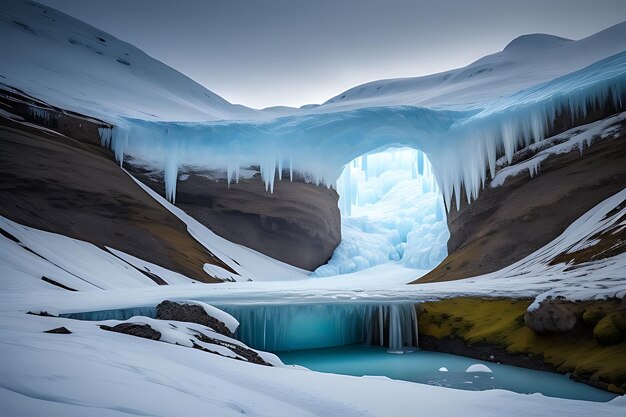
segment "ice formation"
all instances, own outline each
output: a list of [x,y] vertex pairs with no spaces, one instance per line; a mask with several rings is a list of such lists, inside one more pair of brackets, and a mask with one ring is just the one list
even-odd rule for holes
[[467,368],[465,372],[468,373],[492,373],[492,370],[487,366],[483,364],[473,364]]
[[363,342],[382,346],[387,345],[390,353],[402,353],[407,349],[417,346],[417,319],[414,303],[365,304],[361,303],[318,303],[314,304],[228,305],[218,306],[241,322],[236,337],[249,346],[260,349],[274,352],[339,346]]
[[470,110],[460,107],[447,109],[404,106],[369,107],[367,101],[359,104],[363,107],[342,111],[325,110],[323,106],[302,110],[299,114],[262,121],[227,121],[202,123],[158,122],[126,119],[113,128],[110,145],[121,163],[125,154],[131,154],[137,162],[159,167],[165,171],[166,195],[171,201],[175,198],[177,175],[180,165],[224,170],[230,180],[236,179],[236,169],[258,165],[266,187],[271,193],[276,179],[281,177],[286,166],[292,172],[297,171],[313,182],[330,186],[336,183],[344,166],[358,156],[393,146],[406,146],[423,151],[432,163],[438,186],[442,191],[447,211],[455,204],[459,208],[462,198],[468,202],[477,197],[488,176],[494,177],[497,157],[503,155],[510,161],[514,152],[520,148],[544,139],[556,117],[563,114],[574,120],[601,106],[610,105],[622,108],[626,94],[626,51],[600,61],[583,69],[505,97],[488,101]]
[[112,131],[101,130],[103,144],[112,148],[120,164],[128,154],[138,162],[152,165],[165,173],[166,196],[175,202],[177,173],[182,165],[224,171],[224,179],[237,182],[241,168],[258,167],[269,192],[273,190],[275,179],[292,179],[296,172],[312,182],[332,186],[340,176],[343,166],[358,156],[393,146],[408,146],[422,151],[429,157],[448,210],[462,201],[476,198],[488,175],[494,177],[496,159],[503,154],[509,160],[517,148],[543,139],[558,113],[576,117],[610,102],[620,108],[625,96],[626,46],[626,22],[577,41],[539,34],[518,37],[500,52],[482,58],[465,67],[423,77],[377,81],[352,88],[319,106],[257,110],[231,103],[121,40],[50,8],[31,2],[9,1],[0,16],[0,36],[11,41],[0,43],[2,82],[55,106],[100,119],[115,126]]
[[449,236],[442,199],[428,158],[420,151],[409,148],[392,148],[385,151],[363,155],[346,165],[336,185],[342,217],[342,240],[328,263],[314,271],[313,276],[322,277],[350,273],[392,261],[400,261],[406,266],[418,269],[431,269],[447,256],[446,244]]

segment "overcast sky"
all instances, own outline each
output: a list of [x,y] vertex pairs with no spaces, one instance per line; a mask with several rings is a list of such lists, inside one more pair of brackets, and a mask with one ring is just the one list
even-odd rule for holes
[[466,65],[487,54],[499,51],[517,36],[530,33],[548,33],[574,39],[582,38],[626,19],[626,0],[441,0],[423,1],[393,0],[273,0],[269,1],[213,0],[38,0],[133,44],[155,58],[175,68],[231,102],[258,108],[276,105],[298,106],[310,103],[320,103],[353,86],[378,79],[425,75]]

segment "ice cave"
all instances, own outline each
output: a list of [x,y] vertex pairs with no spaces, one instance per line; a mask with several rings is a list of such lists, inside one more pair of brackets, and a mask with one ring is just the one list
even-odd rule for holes
[[449,236],[444,205],[431,164],[423,152],[410,148],[394,148],[359,156],[345,166],[336,184],[342,218],[342,240],[328,263],[315,270],[312,275],[318,277],[346,274],[389,262],[399,262],[408,267],[423,270],[432,269],[447,256],[446,244]]

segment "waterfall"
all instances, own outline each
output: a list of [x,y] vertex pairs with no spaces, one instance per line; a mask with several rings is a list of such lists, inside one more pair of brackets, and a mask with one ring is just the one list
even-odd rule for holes
[[239,340],[254,348],[273,352],[331,347],[360,343],[366,343],[372,345],[388,346],[391,353],[402,353],[417,346],[418,339],[417,316],[413,303],[370,304],[360,303],[335,303],[262,305],[219,305],[218,307],[235,317],[241,323],[236,335]]
[[[370,303],[332,303],[237,305],[214,305],[235,317],[241,323],[236,333],[237,338],[252,348],[273,352],[331,347],[360,343],[377,346],[388,346],[389,353],[403,353],[418,346],[418,321],[414,303],[402,302],[378,304]],[[83,320],[100,321],[113,319],[118,320],[126,320],[134,316],[156,317],[156,306],[138,306],[115,309],[61,314],[61,317]]]

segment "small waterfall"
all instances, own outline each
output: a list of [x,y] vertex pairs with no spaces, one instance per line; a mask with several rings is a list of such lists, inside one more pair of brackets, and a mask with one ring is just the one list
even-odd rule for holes
[[321,303],[315,304],[257,305],[223,305],[217,306],[232,315],[241,323],[237,333],[237,338],[251,347],[272,352],[330,347],[359,343],[389,347],[389,352],[401,353],[417,347],[418,339],[417,317],[414,303],[373,304],[352,303]]

